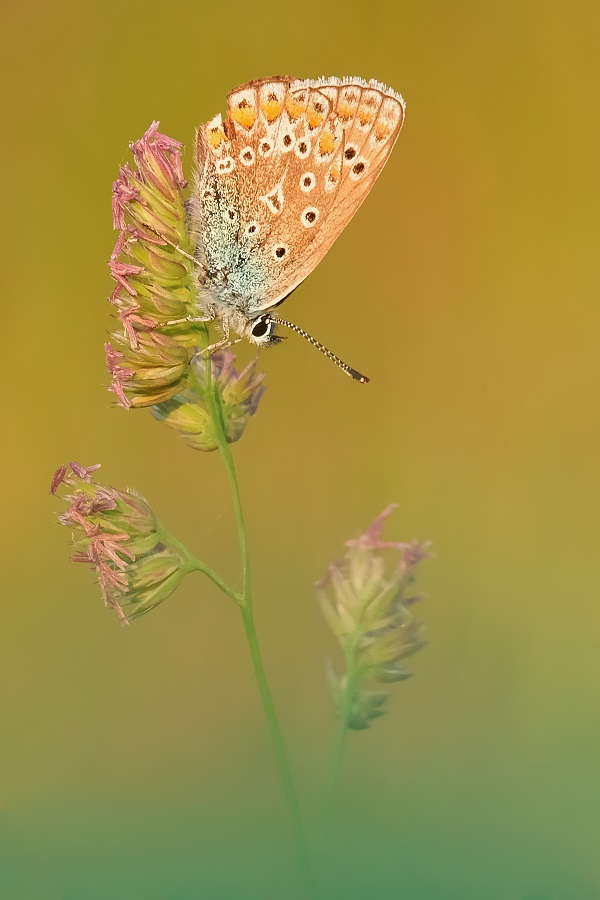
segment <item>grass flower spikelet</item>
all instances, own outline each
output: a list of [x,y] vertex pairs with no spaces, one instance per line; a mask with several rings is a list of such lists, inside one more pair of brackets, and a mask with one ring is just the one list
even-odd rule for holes
[[105,605],[113,609],[124,624],[151,610],[170,595],[190,569],[185,553],[160,525],[151,507],[143,498],[131,490],[122,491],[96,483],[92,475],[99,466],[85,467],[73,462],[56,469],[50,490],[54,495],[60,490],[67,509],[58,517],[60,523],[72,530],[74,551],[72,561],[91,565],[95,570]]
[[[382,535],[385,521],[398,504],[392,504],[383,511],[360,536],[346,542],[346,553],[342,559],[332,564],[316,586],[322,611],[345,656],[347,672],[337,677],[330,666],[328,677],[334,696],[337,712],[348,728],[359,730],[368,728],[371,720],[384,714],[383,706],[389,694],[378,685],[404,680],[412,675],[404,666],[404,660],[425,646],[422,623],[414,618],[411,607],[425,595],[408,593],[415,578],[415,566],[430,555],[430,543],[382,541]],[[391,565],[386,558],[390,553],[396,558]]]

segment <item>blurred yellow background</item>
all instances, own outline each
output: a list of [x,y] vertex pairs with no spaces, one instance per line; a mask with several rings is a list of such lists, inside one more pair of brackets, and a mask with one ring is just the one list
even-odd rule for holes
[[315,272],[285,305],[285,314],[373,378],[368,388],[352,382],[298,338],[262,355],[269,390],[235,453],[251,541],[258,624],[266,663],[306,809],[313,815],[334,727],[322,661],[338,653],[317,608],[312,584],[354,535],[393,499],[401,505],[388,524],[389,537],[432,539],[437,557],[421,567],[430,646],[414,659],[416,678],[393,687],[388,716],[350,738],[329,868],[332,897],[492,900],[585,900],[600,897],[598,663],[599,368],[598,363],[598,5],[590,2],[407,2],[398,6],[252,3],[60,2],[13,4],[4,11],[1,63],[4,94],[2,191],[4,414],[2,510],[3,583],[0,646],[0,899],[5,900],[163,900],[167,898],[283,898],[299,896],[286,814],[236,608],[195,575],[164,606],[125,630],[103,606],[88,570],[68,564],[67,532],[54,524],[58,504],[46,494],[53,470],[64,461],[101,462],[104,481],[142,491],[166,525],[228,579],[240,579],[229,491],[218,455],[195,454],[147,413],[112,409],[102,349],[109,326],[110,189],[129,146],[157,118],[164,133],[185,142],[188,166],[194,126],[223,110],[227,91],[246,80],[276,73],[375,77],[405,94],[407,120],[390,161],[364,206]]

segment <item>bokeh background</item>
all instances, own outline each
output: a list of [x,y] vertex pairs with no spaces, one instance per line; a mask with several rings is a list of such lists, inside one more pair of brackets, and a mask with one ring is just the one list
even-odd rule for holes
[[228,579],[240,579],[229,493],[218,455],[195,454],[147,413],[112,409],[101,347],[109,325],[110,187],[129,145],[153,120],[190,149],[194,126],[223,108],[227,90],[251,78],[277,73],[374,76],[404,93],[409,107],[405,127],[383,176],[351,225],[286,308],[286,314],[374,379],[366,389],[346,378],[298,338],[262,356],[269,386],[258,415],[235,450],[251,541],[258,624],[267,666],[307,814],[314,815],[334,727],[322,660],[337,651],[317,608],[312,585],[350,537],[393,499],[401,505],[389,523],[390,537],[432,539],[437,557],[421,567],[430,646],[414,659],[416,678],[394,687],[388,715],[349,741],[335,826],[329,838],[328,896],[447,900],[583,900],[600,897],[598,513],[599,508],[598,221],[598,4],[584,0],[374,4],[173,3],[59,2],[11,4],[3,11],[2,53],[3,106],[2,227],[3,269],[2,611],[0,641],[0,897],[4,900],[141,900],[301,897],[288,823],[237,610],[197,575],[157,611],[124,630],[102,605],[87,569],[68,564],[67,532],[54,523],[58,505],[47,493],[52,471],[63,461],[101,462],[107,483],[134,486],[150,500],[164,522]]

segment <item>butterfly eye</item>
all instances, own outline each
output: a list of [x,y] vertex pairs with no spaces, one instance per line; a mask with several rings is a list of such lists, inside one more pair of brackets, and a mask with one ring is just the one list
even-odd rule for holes
[[269,316],[261,316],[253,323],[251,330],[252,336],[256,338],[263,338],[270,332],[272,321]]

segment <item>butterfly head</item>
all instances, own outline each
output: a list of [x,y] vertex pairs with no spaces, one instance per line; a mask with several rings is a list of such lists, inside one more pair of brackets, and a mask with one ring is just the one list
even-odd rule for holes
[[267,311],[254,318],[245,321],[242,333],[253,343],[260,346],[267,345],[274,345],[280,343],[285,337],[275,334],[275,328],[281,325],[300,335],[337,365],[349,376],[362,383],[368,383],[370,379],[344,362],[320,342],[302,328],[282,318],[273,318]]

